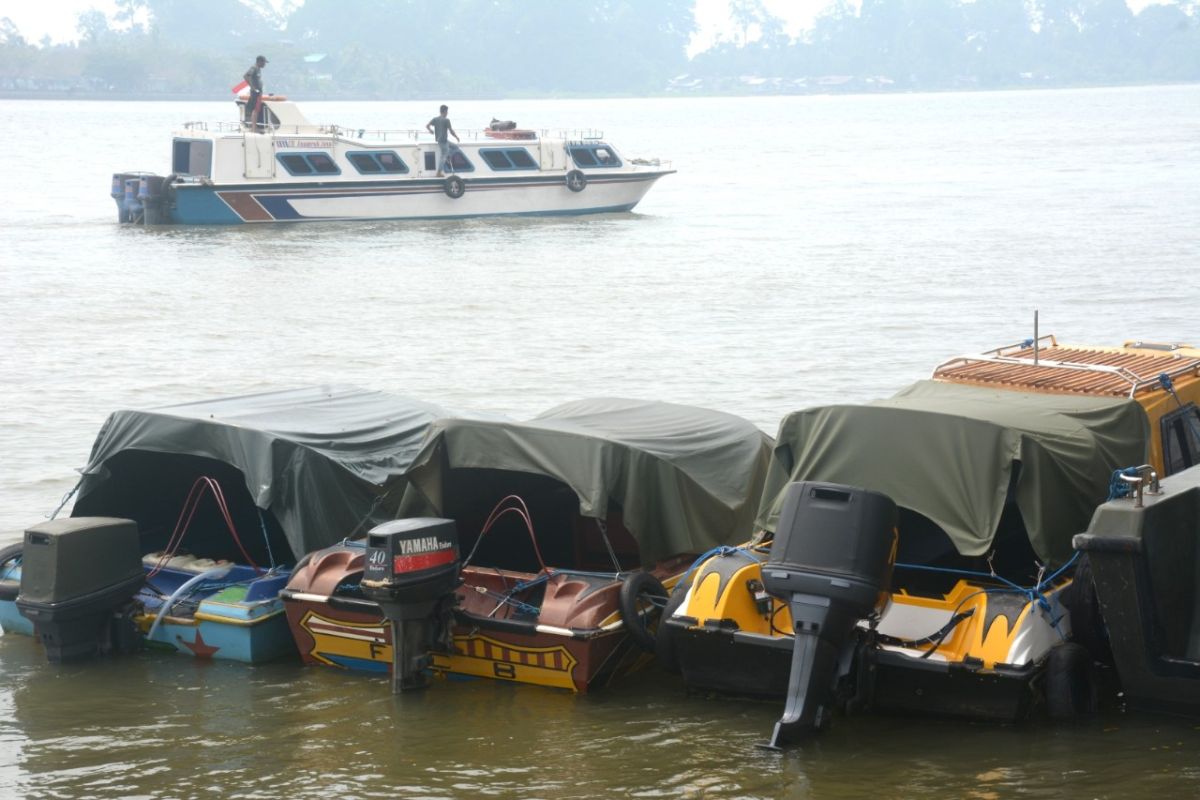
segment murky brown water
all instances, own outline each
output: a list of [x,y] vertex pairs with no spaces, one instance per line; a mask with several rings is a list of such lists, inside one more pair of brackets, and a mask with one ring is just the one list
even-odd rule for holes
[[861,797],[1063,798],[1194,797],[1200,790],[1200,730],[1195,723],[1110,713],[1078,725],[1003,726],[875,717],[840,718],[822,738],[779,755],[755,747],[766,738],[780,709],[770,704],[686,696],[673,677],[652,671],[590,696],[486,681],[438,681],[425,693],[393,697],[382,679],[284,663],[253,668],[152,654],[83,666],[48,667],[33,640],[12,636],[0,640],[0,786],[28,797],[280,798],[641,797]]
[[[15,540],[70,488],[109,410],[322,382],[354,383],[460,406],[531,415],[562,401],[607,393],[697,403],[742,414],[772,432],[782,414],[809,404],[883,396],[923,376],[942,358],[1024,339],[1039,307],[1044,329],[1072,342],[1117,343],[1130,338],[1200,341],[1200,290],[1192,277],[1200,256],[1200,86],[1067,92],[787,98],[456,103],[454,121],[465,129],[500,115],[536,127],[596,125],[630,155],[672,156],[680,173],[659,183],[636,213],[579,220],[521,220],[150,231],[119,229],[108,193],[110,172],[138,167],[166,172],[168,130],[180,120],[225,115],[224,105],[0,102],[0,171],[11,190],[0,212],[0,542]],[[758,750],[780,708],[686,696],[674,677],[650,672],[588,697],[488,682],[441,682],[422,695],[393,698],[383,680],[282,663],[254,668],[153,654],[83,666],[49,667],[33,640],[0,636],[0,798],[441,797],[1190,797],[1200,795],[1199,723],[1110,713],[1076,726],[994,726],[884,718],[843,719],[818,740],[780,756]],[[380,127],[412,127],[430,116],[423,104],[318,104],[314,118]],[[31,131],[55,143],[29,157]]]

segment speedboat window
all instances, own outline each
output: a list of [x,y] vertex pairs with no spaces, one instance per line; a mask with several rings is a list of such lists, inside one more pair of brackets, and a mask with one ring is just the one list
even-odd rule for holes
[[376,159],[382,168],[384,172],[395,173],[407,173],[408,169],[403,160],[394,152],[388,151],[374,154]]
[[494,171],[537,169],[537,164],[525,148],[498,148],[494,149],[480,149],[480,154],[483,158]]
[[322,153],[302,154],[294,153],[278,154],[277,159],[291,175],[334,174],[340,174],[340,170],[336,164],[329,155]]
[[580,144],[569,146],[568,150],[577,167],[619,167],[623,164],[620,159],[610,147],[604,144]]
[[408,167],[400,157],[393,151],[360,151],[347,154],[348,159],[360,174],[376,174],[383,173],[402,174],[408,172]]
[[340,170],[332,159],[327,155],[318,153],[307,156],[309,162],[317,173],[326,174],[340,174]]
[[1200,412],[1195,403],[1189,403],[1184,406],[1163,416],[1160,422],[1165,475],[1171,475],[1200,463]]
[[474,171],[474,166],[461,150],[456,147],[452,147],[452,151],[449,162],[454,171],[459,172],[470,171]]
[[[449,165],[447,169],[454,172],[469,172],[474,171],[474,165],[463,153],[457,146],[451,144],[451,155],[448,161]],[[429,150],[424,153],[424,169],[431,171],[436,169],[437,157],[436,151]]]
[[295,154],[282,154],[277,156],[278,161],[282,164],[289,173],[293,175],[304,175],[313,174],[315,171],[303,155]]

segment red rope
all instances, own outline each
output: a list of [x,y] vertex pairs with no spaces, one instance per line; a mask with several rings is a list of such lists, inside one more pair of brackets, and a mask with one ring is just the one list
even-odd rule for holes
[[222,490],[218,482],[208,476],[201,476],[194,482],[182,507],[174,529],[166,547],[155,565],[147,575],[148,579],[156,575],[176,553],[189,529],[206,489],[211,491],[227,529],[245,561],[259,573],[264,572],[248,554],[238,534]]
[[[524,500],[516,495],[508,495],[496,504],[483,526],[475,545],[463,565],[466,566],[470,561],[483,538],[500,518],[509,513],[514,513],[524,521],[536,556],[542,571],[546,571],[547,567],[541,554],[538,545],[530,513]],[[504,505],[511,500],[519,505]]]

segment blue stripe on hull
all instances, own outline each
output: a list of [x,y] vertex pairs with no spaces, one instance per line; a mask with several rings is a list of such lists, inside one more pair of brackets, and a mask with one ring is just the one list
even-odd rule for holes
[[377,661],[347,656],[322,653],[315,653],[320,657],[325,658],[342,668],[357,671],[387,674],[390,670],[390,665],[386,662]]
[[[290,205],[293,199],[356,197],[355,187],[336,187],[342,191],[329,191],[334,188],[326,184],[319,190],[306,190],[295,187],[220,187],[196,186],[178,187],[174,193],[175,201],[171,214],[171,222],[183,225],[215,225],[246,224],[250,222],[321,222],[405,220],[419,221],[489,217],[507,217],[575,216],[605,213],[630,212],[640,201],[617,205],[532,211],[455,214],[408,215],[384,217],[303,217]],[[217,193],[232,191],[242,192],[253,195],[254,200],[272,219],[244,220]],[[431,186],[416,187],[417,181],[408,181],[397,194],[434,193]],[[660,175],[635,178],[616,178],[602,182],[631,182],[641,180],[653,183]],[[384,187],[374,186],[364,193],[370,196],[389,194]],[[482,190],[509,187],[491,186],[485,181],[471,181]],[[440,180],[435,184],[440,195]],[[395,185],[385,188],[402,188]]]

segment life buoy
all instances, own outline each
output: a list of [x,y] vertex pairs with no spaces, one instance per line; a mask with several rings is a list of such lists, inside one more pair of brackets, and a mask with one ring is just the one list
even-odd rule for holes
[[660,581],[650,573],[639,571],[626,578],[620,589],[619,606],[626,627],[631,637],[640,647],[648,652],[654,652],[656,640],[655,633],[657,628],[651,626],[661,615],[661,607],[668,598],[668,592]]
[[582,171],[575,169],[570,171],[566,175],[566,185],[569,190],[576,193],[581,192],[587,187],[587,177]]
[[445,179],[443,188],[446,195],[452,199],[457,199],[462,197],[465,192],[465,183],[463,179],[456,175],[451,175]]

